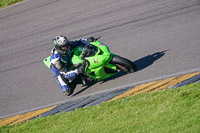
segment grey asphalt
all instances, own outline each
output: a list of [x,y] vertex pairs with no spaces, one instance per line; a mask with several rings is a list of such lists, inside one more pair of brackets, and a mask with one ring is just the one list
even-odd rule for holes
[[[199,70],[200,66],[199,62],[200,58],[200,0],[103,0],[99,1],[87,0],[75,1],[77,0],[29,0],[22,3],[0,10],[0,117],[2,117],[60,102],[111,89],[126,85],[173,74]],[[45,57],[49,56],[52,46],[52,38],[58,35],[66,35],[70,40],[74,40],[78,38],[94,36],[101,36],[101,41],[108,45],[112,52],[127,58],[134,62],[138,67],[139,70],[135,73],[126,75],[122,75],[107,81],[98,83],[86,89],[80,86],[77,87],[72,97],[67,97],[63,95],[57,83],[49,69],[45,67],[42,61]]]

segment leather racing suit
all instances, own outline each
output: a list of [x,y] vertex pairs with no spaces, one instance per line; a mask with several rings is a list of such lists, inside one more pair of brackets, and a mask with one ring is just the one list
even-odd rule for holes
[[70,95],[72,90],[69,89],[71,89],[65,81],[67,80],[65,79],[69,80],[76,77],[78,74],[78,70],[76,69],[72,71],[68,71],[69,66],[70,64],[70,60],[72,56],[73,52],[73,48],[77,46],[81,43],[85,43],[88,44],[88,41],[87,43],[86,39],[83,38],[75,41],[71,41],[72,46],[71,51],[72,54],[65,56],[59,54],[55,48],[55,47],[51,50],[51,54],[50,63],[51,63],[50,68],[53,73],[54,73],[58,83],[59,83],[60,86],[62,91],[66,94],[67,92],[67,95]]

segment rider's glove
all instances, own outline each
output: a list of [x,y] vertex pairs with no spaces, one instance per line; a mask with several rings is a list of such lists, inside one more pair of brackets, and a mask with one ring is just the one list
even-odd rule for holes
[[79,38],[81,39],[77,39],[74,41],[87,41],[87,39],[83,38]]

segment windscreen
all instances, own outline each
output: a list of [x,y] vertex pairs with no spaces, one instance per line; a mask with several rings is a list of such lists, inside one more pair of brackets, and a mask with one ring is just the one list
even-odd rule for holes
[[82,43],[80,44],[78,50],[80,54],[81,52],[82,58],[88,57],[91,57],[95,55],[96,55],[97,51],[98,53],[98,48],[96,46],[89,44]]

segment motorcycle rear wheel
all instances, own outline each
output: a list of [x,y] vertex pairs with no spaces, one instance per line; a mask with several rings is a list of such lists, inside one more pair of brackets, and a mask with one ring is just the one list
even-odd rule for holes
[[117,71],[124,73],[132,73],[136,71],[137,71],[137,66],[131,61],[125,58],[118,56],[113,56],[112,60],[109,62],[117,67]]

